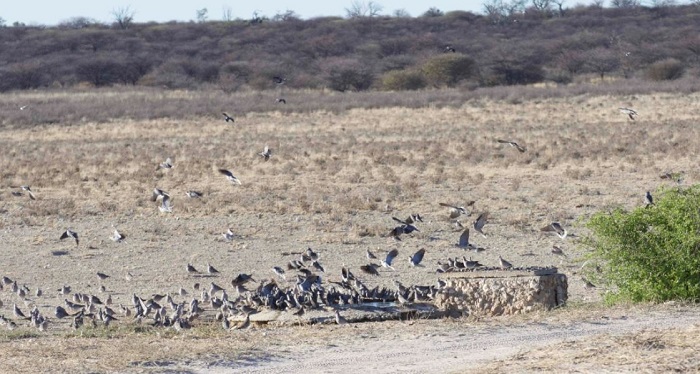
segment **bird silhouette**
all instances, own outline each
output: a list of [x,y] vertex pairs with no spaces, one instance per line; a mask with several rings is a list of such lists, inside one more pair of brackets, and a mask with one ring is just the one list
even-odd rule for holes
[[394,259],[398,256],[398,249],[393,249],[388,253],[385,259],[381,261],[382,266],[384,267],[391,268],[392,270],[396,270],[392,267],[392,263]]
[[410,262],[412,266],[418,266],[422,260],[426,251],[423,247],[422,249],[420,249],[415,253],[411,256],[409,258],[409,262]]
[[636,111],[630,108],[621,107],[619,110],[621,113],[628,115],[629,119],[633,121],[635,120],[635,118],[638,114]]
[[226,169],[218,169],[219,173],[220,173],[226,176],[227,179],[233,184],[241,185],[241,182],[238,178],[234,176],[232,172]]
[[222,113],[225,118],[225,122],[235,122],[234,118],[230,116],[225,112]]
[[650,192],[651,191],[647,191],[645,195],[645,203],[647,207],[654,205],[654,201],[653,197]]
[[517,143],[513,141],[498,139],[497,138],[497,142],[500,143],[508,144],[513,147],[517,148],[518,151],[522,153],[526,151],[526,148],[525,148],[521,146]]
[[545,232],[553,232],[559,237],[562,239],[566,238],[568,234],[567,230],[563,228],[559,222],[553,222],[548,225],[540,229],[540,231]]
[[487,221],[489,217],[489,213],[487,212],[483,212],[485,213],[480,214],[473,224],[475,231],[479,232],[482,236],[486,237],[487,236],[483,233],[482,229],[487,222]]
[[72,229],[68,229],[64,232],[63,232],[60,238],[60,240],[62,240],[70,237],[74,239],[76,243],[76,248],[79,244],[78,232],[77,234],[77,232],[70,230]]
[[265,159],[264,160],[264,161],[268,161],[270,158],[272,154],[272,151],[266,144],[263,151],[258,154]]

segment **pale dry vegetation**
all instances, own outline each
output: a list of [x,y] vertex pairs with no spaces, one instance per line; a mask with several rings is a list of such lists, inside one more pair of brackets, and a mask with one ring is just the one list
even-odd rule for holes
[[[76,291],[97,292],[96,270],[113,276],[103,282],[118,303],[128,304],[131,294],[172,293],[197,281],[210,282],[188,276],[183,267],[190,261],[200,269],[209,261],[224,274],[214,280],[225,287],[236,273],[248,272],[261,279],[272,277],[271,266],[282,266],[307,246],[319,250],[329,280],[337,280],[343,263],[357,273],[368,247],[380,256],[393,247],[401,251],[398,269],[365,282],[389,286],[394,278],[406,284],[432,284],[436,281],[435,262],[466,253],[454,247],[458,237],[439,202],[462,204],[475,199],[474,212],[489,211],[488,238],[474,238],[487,251],[470,255],[492,266],[500,255],[519,265],[556,265],[569,276],[571,300],[599,300],[595,291],[584,290],[578,272],[582,250],[572,242],[540,234],[539,228],[556,219],[576,233],[578,221],[605,207],[642,205],[644,192],[667,182],[658,176],[665,171],[684,172],[684,184],[699,180],[696,166],[698,130],[694,124],[699,105],[698,94],[667,94],[542,97],[513,101],[465,96],[460,105],[416,107],[360,108],[329,111],[320,109],[247,112],[213,105],[205,116],[158,115],[154,120],[138,115],[99,121],[88,104],[82,105],[68,94],[30,93],[0,96],[1,113],[15,112],[17,103],[31,102],[31,107],[10,116],[29,116],[17,123],[6,122],[0,131],[0,217],[0,239],[5,245],[1,274],[46,291],[46,296],[25,301],[2,291],[0,314],[12,315],[12,303],[37,306],[47,314],[64,299],[54,291],[67,283]],[[147,112],[154,104],[141,92],[97,92],[82,97],[89,103],[121,99],[138,112]],[[426,219],[419,232],[399,243],[385,236],[393,226],[391,216],[403,217],[418,212]],[[53,100],[75,102],[74,116],[51,125],[32,122],[33,110],[45,116]],[[163,215],[149,199],[153,187],[160,187],[173,195],[174,213]],[[426,248],[425,268],[410,269],[404,257],[422,247]],[[81,246],[57,240],[68,226],[81,233]],[[30,184],[38,200],[10,195],[14,185]],[[233,187],[216,169],[229,168],[243,183]],[[128,235],[127,243],[117,244],[109,240],[114,225]],[[621,106],[635,107],[640,114],[634,123],[616,109]],[[185,108],[206,99],[187,92],[180,105]],[[516,141],[528,149],[525,153],[495,141],[500,138]],[[232,243],[224,242],[220,235],[230,226],[238,236]],[[562,246],[569,257],[556,257],[549,252],[553,243]],[[269,144],[274,154],[268,163],[256,154]],[[155,170],[166,157],[173,157],[174,169]],[[185,198],[185,190],[204,191],[202,200]],[[237,122],[224,123],[221,110],[231,111]],[[51,256],[54,250],[68,251],[68,256]],[[127,271],[135,275],[130,283],[122,280]],[[55,329],[66,329],[68,324],[56,323]]]

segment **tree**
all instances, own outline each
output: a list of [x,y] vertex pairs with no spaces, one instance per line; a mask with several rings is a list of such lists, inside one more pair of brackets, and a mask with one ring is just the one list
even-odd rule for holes
[[207,8],[203,8],[198,10],[197,9],[196,14],[197,22],[202,23],[206,22],[207,20],[208,9]]
[[287,10],[283,12],[279,12],[274,15],[271,20],[274,21],[299,21],[300,17],[297,13],[292,10]]
[[392,12],[392,16],[396,18],[410,18],[411,16],[408,11],[407,11],[404,9],[397,9]]
[[472,77],[476,75],[477,69],[476,61],[464,55],[457,53],[449,53],[436,56],[427,61],[422,67],[422,72],[430,83],[436,87],[447,86],[453,86],[460,81]]
[[436,7],[432,7],[427,10],[427,11],[423,13],[422,17],[439,17],[444,16],[444,12],[443,12],[439,9]]
[[372,1],[367,2],[356,0],[354,0],[351,4],[349,8],[345,8],[347,18],[362,18],[367,17],[372,18],[378,16],[383,9],[381,5]]
[[222,20],[228,22],[233,21],[233,12],[231,7],[229,6],[224,6],[222,9]]
[[127,7],[123,7],[117,8],[112,10],[111,14],[115,21],[115,24],[121,29],[126,29],[132,25],[135,13],[129,6],[125,6]]
[[1,17],[0,18],[0,27],[2,27],[6,26],[6,20]]
[[557,5],[558,12],[558,16],[561,17],[564,15],[564,10],[563,6],[566,0],[552,0],[552,3],[556,5]]
[[610,6],[614,8],[627,9],[638,8],[641,4],[639,0],[611,0],[610,5]]
[[612,50],[605,48],[597,48],[587,52],[587,63],[591,71],[599,74],[601,80],[605,79],[605,75],[614,71],[619,67],[620,63],[619,56]]
[[504,23],[514,15],[524,11],[526,0],[489,0],[483,4],[485,15],[495,23],[502,24]]

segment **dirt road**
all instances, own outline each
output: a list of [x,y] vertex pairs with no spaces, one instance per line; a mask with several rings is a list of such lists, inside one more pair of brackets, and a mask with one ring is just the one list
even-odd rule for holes
[[[497,360],[508,359],[519,353],[543,346],[556,346],[559,342],[588,339],[595,343],[597,334],[622,335],[650,329],[660,330],[681,329],[700,323],[700,310],[689,309],[682,311],[665,311],[633,312],[630,316],[620,311],[592,316],[584,321],[548,320],[543,322],[531,321],[507,326],[496,324],[460,326],[450,322],[438,329],[422,325],[431,321],[421,321],[413,333],[411,326],[396,327],[394,333],[387,331],[378,336],[360,338],[357,333],[351,339],[332,339],[323,347],[306,345],[301,342],[285,347],[284,353],[260,357],[254,360],[242,360],[228,367],[216,366],[203,367],[194,371],[225,373],[345,373],[355,371],[378,373],[391,373],[462,372],[481,371],[485,365]],[[337,330],[352,330],[351,325]]]

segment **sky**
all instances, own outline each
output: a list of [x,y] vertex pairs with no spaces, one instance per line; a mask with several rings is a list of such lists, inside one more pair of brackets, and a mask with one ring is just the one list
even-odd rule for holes
[[[6,0],[6,5],[0,8],[0,17],[10,25],[17,21],[28,25],[44,25],[51,26],[74,17],[88,17],[104,23],[111,23],[114,19],[112,15],[113,10],[129,7],[134,13],[134,21],[139,23],[152,21],[159,22],[196,20],[196,11],[205,8],[207,9],[208,20],[222,20],[225,9],[230,9],[234,18],[249,19],[256,10],[258,15],[270,17],[288,10],[292,10],[304,19],[322,16],[346,16],[345,9],[353,5],[353,0],[332,1],[312,0],[297,1],[263,0],[246,1],[206,0],[191,1],[183,0],[57,0],[24,0],[14,1]],[[382,6],[383,10],[380,14],[391,14],[398,9],[403,9],[413,16],[418,16],[434,6],[444,12],[455,10],[464,10],[478,13],[482,12],[482,4],[487,0],[433,0],[428,2],[416,0],[375,0],[374,3]],[[360,3],[369,3],[365,0],[359,0]]]

